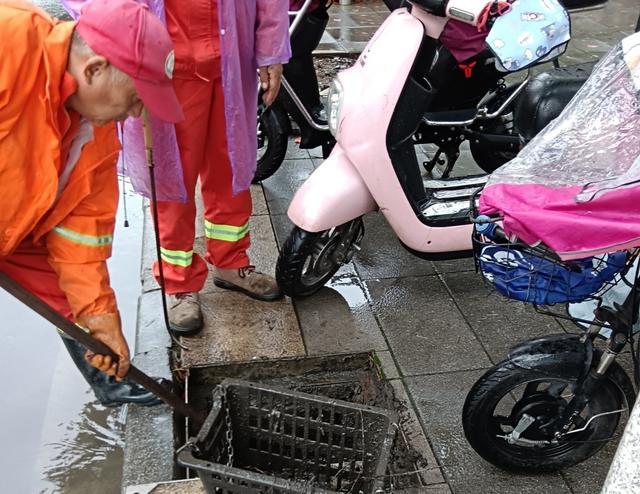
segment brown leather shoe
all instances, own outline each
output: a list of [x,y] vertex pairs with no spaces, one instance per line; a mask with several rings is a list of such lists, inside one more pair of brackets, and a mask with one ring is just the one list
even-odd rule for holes
[[275,278],[260,272],[256,271],[254,266],[247,266],[247,267],[236,269],[225,269],[215,268],[214,279],[214,284],[218,287],[242,292],[252,298],[264,301],[273,301],[282,298],[283,295],[277,284]]
[[173,333],[179,336],[189,336],[197,333],[203,328],[203,320],[198,293],[181,293],[168,295],[168,304],[169,326]]

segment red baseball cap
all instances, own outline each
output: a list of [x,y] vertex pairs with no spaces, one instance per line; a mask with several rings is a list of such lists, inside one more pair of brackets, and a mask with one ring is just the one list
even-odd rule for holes
[[105,57],[115,67],[132,78],[139,97],[153,115],[167,122],[177,123],[185,118],[173,88],[172,80],[174,61],[174,52],[168,32],[163,24],[145,5],[134,0],[93,0],[82,8],[76,29],[80,35],[94,52]]

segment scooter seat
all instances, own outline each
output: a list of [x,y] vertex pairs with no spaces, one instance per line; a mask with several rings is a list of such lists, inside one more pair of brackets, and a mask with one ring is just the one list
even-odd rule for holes
[[514,124],[521,137],[527,142],[531,140],[547,125],[558,116],[588,78],[592,72],[595,62],[588,62],[581,64],[556,68],[537,75],[529,82],[518,99],[515,109]]

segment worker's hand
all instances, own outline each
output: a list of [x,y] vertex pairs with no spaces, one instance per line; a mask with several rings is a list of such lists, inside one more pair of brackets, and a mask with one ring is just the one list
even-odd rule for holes
[[278,94],[280,87],[283,68],[282,64],[275,64],[259,68],[259,75],[261,86],[263,93],[262,98],[265,105],[270,106],[275,100]]
[[85,316],[78,319],[77,324],[88,329],[92,337],[108,346],[118,357],[118,361],[107,355],[99,355],[87,350],[85,357],[90,364],[110,376],[115,377],[117,381],[121,381],[126,375],[130,366],[130,356],[128,346],[122,332],[120,318],[118,313]]

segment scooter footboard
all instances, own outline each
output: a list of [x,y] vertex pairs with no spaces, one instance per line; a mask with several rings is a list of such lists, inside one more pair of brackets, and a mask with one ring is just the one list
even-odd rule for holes
[[375,211],[378,207],[362,178],[341,147],[337,144],[328,158],[313,172],[296,193],[293,198],[288,210],[288,216],[295,225],[306,231],[313,232],[323,231],[338,226],[367,213]]

